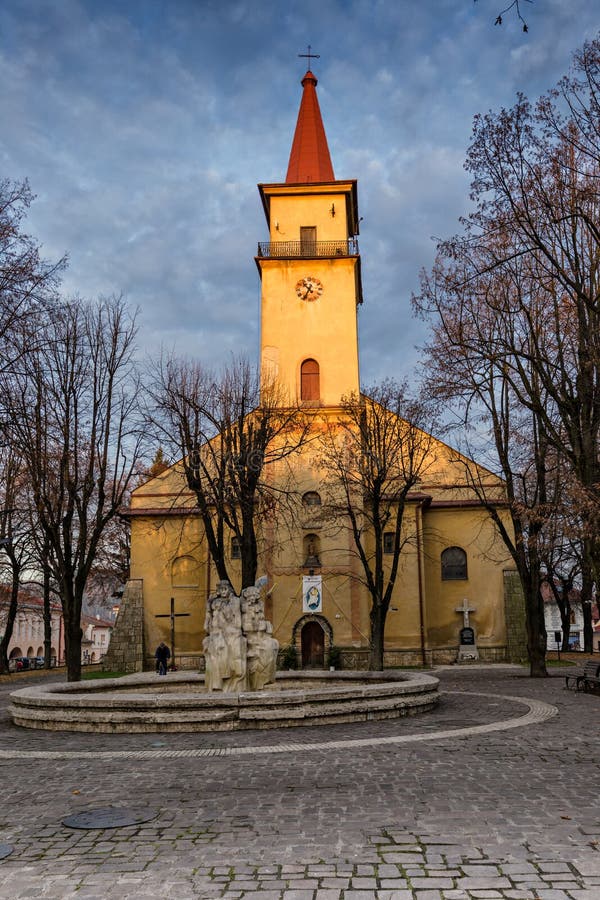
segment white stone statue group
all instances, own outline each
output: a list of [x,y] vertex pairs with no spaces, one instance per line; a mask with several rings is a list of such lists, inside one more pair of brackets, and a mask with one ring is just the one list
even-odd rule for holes
[[228,581],[221,581],[217,584],[216,593],[210,596],[207,605],[204,629],[206,633],[203,643],[205,659],[205,684],[207,691],[238,692],[248,690],[255,691],[275,681],[276,664],[279,644],[272,636],[272,624],[265,619],[263,602],[258,587],[249,587],[242,590],[241,597],[236,596]]

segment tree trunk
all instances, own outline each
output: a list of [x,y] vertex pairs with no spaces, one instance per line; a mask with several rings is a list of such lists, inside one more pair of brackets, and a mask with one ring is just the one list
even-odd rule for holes
[[[44,667],[49,670],[51,666],[51,653],[52,639],[50,593],[50,571],[45,565],[43,575],[43,612],[44,634]],[[47,559],[47,555],[43,558]]]
[[13,629],[18,607],[18,603],[19,581],[14,572],[11,587],[11,596],[4,633],[0,642],[0,674],[9,674],[8,651],[8,646],[12,637]]
[[526,598],[526,621],[528,654],[530,663],[530,677],[544,677],[548,675],[546,665],[547,636],[544,618],[544,605],[538,577],[531,578],[529,594]]
[[67,670],[67,681],[81,681],[81,646],[83,633],[81,626],[81,601],[73,595],[62,597],[65,633],[65,658]]
[[586,654],[593,654],[593,637],[592,608],[593,581],[592,568],[590,561],[590,552],[589,543],[586,539],[584,543],[584,557],[582,571],[582,579],[581,596],[583,620],[583,649]]
[[373,598],[370,616],[371,628],[369,668],[372,671],[382,671],[384,666],[384,640],[385,618],[385,612],[380,602]]

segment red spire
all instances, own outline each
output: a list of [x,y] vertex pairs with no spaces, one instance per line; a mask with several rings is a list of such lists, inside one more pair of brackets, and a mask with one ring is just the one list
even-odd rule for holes
[[286,183],[330,182],[335,180],[330,156],[316,91],[317,79],[309,69],[302,80],[303,92],[286,177]]

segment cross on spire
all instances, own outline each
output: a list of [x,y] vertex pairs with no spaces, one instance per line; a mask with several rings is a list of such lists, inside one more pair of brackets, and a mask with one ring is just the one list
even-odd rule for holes
[[320,59],[320,54],[311,54],[311,46],[312,45],[308,44],[308,52],[305,54],[298,54],[298,57],[304,58],[308,58],[308,66],[310,70],[311,65],[310,60],[314,58],[315,59]]

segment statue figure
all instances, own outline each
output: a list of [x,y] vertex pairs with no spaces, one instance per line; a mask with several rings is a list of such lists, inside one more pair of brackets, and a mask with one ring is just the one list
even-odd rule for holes
[[205,685],[208,691],[219,690],[234,692],[246,689],[246,640],[242,634],[241,611],[240,599],[235,595],[228,581],[220,581],[217,586],[216,594],[209,597],[205,620],[205,631],[207,635],[203,641],[206,669]]
[[275,681],[276,666],[279,644],[277,640],[272,637],[272,624],[265,619],[263,602],[260,596],[260,590],[255,586],[246,588],[242,592],[241,606],[242,612],[242,626],[247,642],[247,656],[248,686],[250,690],[259,690],[266,685]]
[[233,692],[247,690],[258,690],[275,680],[276,663],[279,644],[272,636],[272,624],[265,619],[264,607],[259,588],[250,587],[243,590],[241,598],[236,596],[228,581],[219,581],[215,594],[210,596],[207,604],[204,629],[206,633],[203,643],[206,670],[205,683],[207,691],[222,691]]

